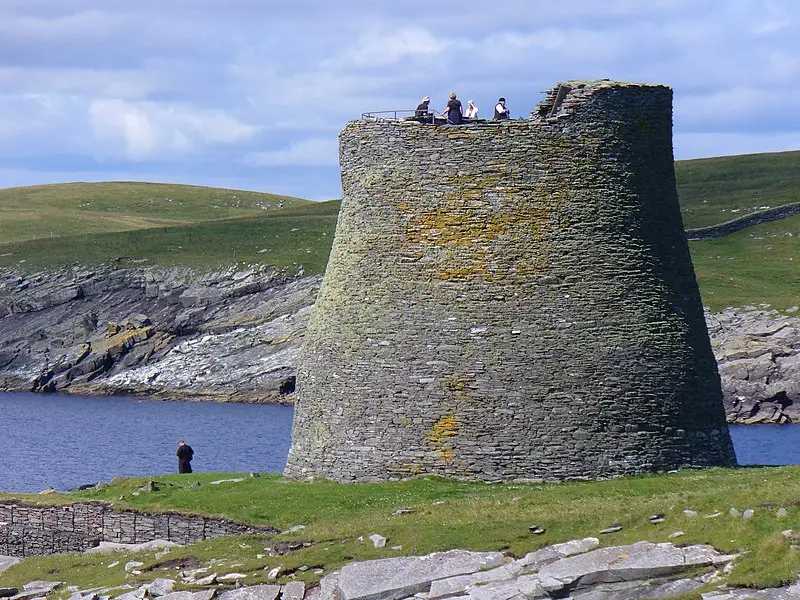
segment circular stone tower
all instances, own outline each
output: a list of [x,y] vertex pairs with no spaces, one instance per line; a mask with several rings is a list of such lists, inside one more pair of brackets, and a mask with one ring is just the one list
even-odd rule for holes
[[673,168],[671,89],[664,86],[599,81],[561,83],[527,119],[440,126],[395,120],[363,120],[349,123],[339,137],[343,200],[330,259],[299,361],[297,401],[286,476],[301,478],[320,476],[343,481],[378,480],[426,474],[493,480],[553,480],[608,477],[692,466],[736,464],[722,406],[720,385],[680,215]]

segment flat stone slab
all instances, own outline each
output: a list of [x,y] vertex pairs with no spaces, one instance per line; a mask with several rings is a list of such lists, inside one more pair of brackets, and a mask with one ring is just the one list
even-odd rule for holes
[[24,584],[22,589],[26,592],[39,592],[43,595],[47,595],[47,593],[64,583],[60,581],[52,581],[36,580]]
[[432,582],[428,594],[428,600],[436,600],[450,597],[465,591],[468,587],[478,584],[501,581],[509,581],[514,579],[521,573],[523,566],[520,562],[514,562],[496,568],[485,571],[436,580]]
[[473,585],[468,587],[466,591],[468,598],[476,600],[512,600],[542,598],[550,597],[541,585],[536,575],[523,575],[511,581],[499,581]]
[[554,562],[557,560],[578,554],[586,553],[599,547],[600,543],[599,539],[595,537],[589,537],[580,539],[572,540],[567,542],[550,545],[533,552],[528,553],[521,561],[524,566],[529,567],[527,570],[537,570],[546,564]]
[[678,595],[696,592],[705,584],[699,579],[680,579],[666,582],[636,581],[597,585],[583,593],[570,594],[570,598],[577,600],[652,600],[671,598]]
[[170,593],[160,597],[161,600],[211,600],[214,596],[217,590],[211,589],[193,592],[189,591],[179,591]]
[[701,545],[678,548],[669,543],[639,542],[631,545],[604,548],[562,559],[542,567],[539,572],[539,578],[544,588],[549,592],[554,592],[601,583],[612,583],[639,579],[663,577],[694,568],[719,564],[731,558],[719,553],[711,546]]
[[432,581],[475,572],[500,566],[505,562],[503,554],[499,552],[473,552],[461,550],[453,550],[423,556],[380,559],[345,565],[340,572],[337,585],[340,600],[398,600],[428,590]]
[[305,593],[305,584],[301,581],[290,581],[282,586],[280,600],[303,600]]
[[276,600],[280,590],[280,586],[276,585],[262,584],[234,589],[222,593],[217,600]]
[[181,545],[177,543],[160,539],[150,541],[137,544],[120,543],[116,542],[101,541],[98,546],[85,550],[84,553],[95,554],[99,554],[117,552],[129,552],[133,553],[143,551],[147,551],[180,547]]
[[151,597],[156,597],[163,596],[172,592],[175,585],[175,580],[164,578],[158,578],[144,586]]
[[0,574],[6,570],[16,563],[20,562],[21,559],[17,557],[4,556],[0,555]]

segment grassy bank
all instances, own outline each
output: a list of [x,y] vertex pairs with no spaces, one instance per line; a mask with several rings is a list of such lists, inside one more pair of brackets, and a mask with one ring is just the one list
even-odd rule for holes
[[764,207],[775,207],[800,201],[800,152],[769,153],[679,161],[675,164],[677,185],[684,223],[687,228],[702,227],[740,217]]
[[[89,491],[56,497],[28,496],[29,501],[104,500],[117,507],[159,511],[176,510],[219,516],[286,529],[303,524],[304,529],[271,537],[246,537],[210,540],[174,550],[162,558],[148,553],[134,558],[145,563],[144,570],[168,559],[195,556],[203,566],[213,559],[215,573],[246,572],[245,583],[264,581],[268,570],[282,563],[284,572],[309,582],[319,579],[313,568],[322,568],[326,573],[351,560],[425,553],[453,548],[505,551],[517,556],[549,544],[587,536],[599,536],[603,545],[618,545],[640,540],[665,541],[676,530],[686,534],[675,541],[681,544],[710,543],[723,552],[743,553],[729,577],[731,584],[761,587],[793,582],[800,568],[799,536],[787,537],[780,533],[788,529],[800,530],[800,467],[713,469],[602,481],[555,484],[487,484],[428,479],[376,484],[299,483],[272,476],[210,486],[209,481],[231,475],[201,474],[156,477],[160,490],[135,494],[145,480],[129,479],[100,491]],[[126,576],[106,565],[125,557],[70,554],[56,557],[29,558],[0,576],[0,586],[18,585],[49,572],[69,584],[88,586],[151,579],[157,575],[174,577],[176,571],[157,568],[141,576]],[[309,546],[272,558],[266,549],[285,541],[309,542]],[[388,538],[387,548],[376,550],[366,538],[376,532]],[[747,520],[727,514],[731,507],[756,510],[754,518]],[[597,533],[615,521],[623,525],[623,530],[606,536]],[[652,526],[647,517],[664,512],[666,521]],[[535,524],[547,529],[544,535],[532,535],[528,527]],[[778,519],[776,509],[786,507],[790,516]],[[697,517],[684,516],[683,509],[699,511]],[[393,514],[399,507],[411,510],[406,514]]]
[[753,227],[718,239],[689,242],[690,249],[704,304],[716,311],[732,306],[769,304],[773,308],[783,310],[800,304],[798,293],[800,289],[800,215]]
[[295,268],[302,264],[306,273],[317,273],[323,270],[328,258],[340,201],[309,203],[270,212],[255,217],[215,220],[193,224],[126,231],[74,235],[0,244],[0,265],[20,267],[29,271],[62,264],[97,264],[113,260],[128,264],[171,266],[176,265],[208,270],[239,263]]
[[307,200],[265,193],[185,185],[135,182],[102,182],[98,183],[69,183],[0,189],[0,239],[4,243],[38,239],[185,225],[207,221],[260,215],[312,203]]

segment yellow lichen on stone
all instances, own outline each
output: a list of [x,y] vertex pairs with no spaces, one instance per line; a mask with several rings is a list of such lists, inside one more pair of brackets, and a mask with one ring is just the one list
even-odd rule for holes
[[433,442],[439,444],[450,437],[458,435],[458,420],[456,416],[452,414],[442,416],[434,425],[431,431],[428,435],[428,439]]
[[455,456],[455,452],[451,446],[451,439],[459,434],[459,425],[457,417],[453,414],[449,414],[441,416],[426,437],[428,444],[433,451],[438,453],[441,459],[446,462],[451,462]]

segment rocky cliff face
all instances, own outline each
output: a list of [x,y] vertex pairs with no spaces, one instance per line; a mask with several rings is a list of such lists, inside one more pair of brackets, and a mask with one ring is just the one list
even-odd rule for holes
[[729,309],[721,313],[707,314],[706,319],[722,383],[725,408],[728,421],[738,423],[800,423],[800,317],[752,308],[744,309]]
[[[291,402],[298,349],[319,287],[320,277],[297,277],[268,270],[229,271],[199,275],[186,270],[99,267],[66,269],[25,276],[0,268],[0,391],[30,391],[87,394],[130,394],[157,398],[255,402]],[[800,422],[800,317],[752,308],[705,315],[720,373],[728,422],[773,423]]]
[[8,270],[0,270],[0,390],[102,394],[131,394],[160,398],[260,402],[286,401],[294,390],[294,371],[298,348],[319,284],[319,278],[300,278],[268,270],[229,271],[202,275],[179,269],[162,270],[130,268],[73,268],[23,277]]

